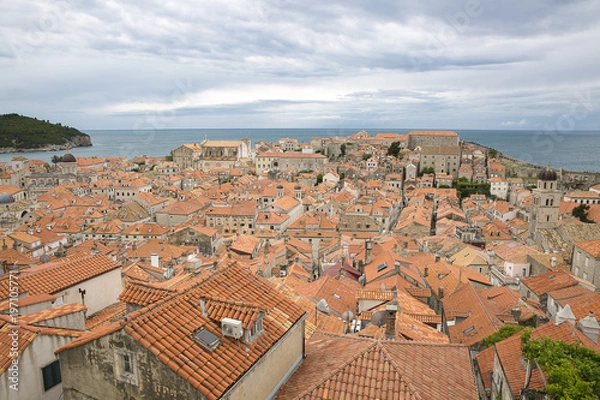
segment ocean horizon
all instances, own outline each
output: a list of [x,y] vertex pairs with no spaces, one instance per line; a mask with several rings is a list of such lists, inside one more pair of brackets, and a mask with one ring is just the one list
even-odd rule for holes
[[[166,156],[172,150],[185,143],[200,142],[206,138],[212,140],[236,140],[245,137],[250,138],[253,144],[260,140],[273,141],[287,137],[309,142],[312,137],[332,137],[339,136],[346,137],[364,129],[372,135],[381,132],[407,133],[413,129],[383,128],[310,128],[306,129],[294,128],[278,129],[274,128],[262,129],[258,128],[240,129],[203,129],[123,130],[89,130],[83,131],[90,135],[93,146],[76,148],[69,151],[76,157],[99,157],[124,156],[129,159],[139,156]],[[458,130],[461,140],[472,142],[496,149],[504,154],[533,164],[546,165],[571,171],[600,172],[600,131],[588,131],[550,132],[527,130]],[[63,155],[64,151],[49,151],[47,152],[33,152],[0,154],[0,161],[8,162],[16,155],[21,155],[30,159],[38,159],[49,162],[54,155]]]

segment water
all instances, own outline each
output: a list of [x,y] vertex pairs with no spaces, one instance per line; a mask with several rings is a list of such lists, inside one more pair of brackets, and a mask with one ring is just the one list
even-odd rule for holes
[[[94,130],[86,131],[91,137],[94,146],[74,149],[70,152],[77,157],[87,157],[96,156],[100,157],[123,156],[130,158],[141,155],[156,156],[164,156],[183,143],[201,142],[205,138],[216,140],[236,140],[249,136],[253,144],[260,140],[273,141],[283,137],[295,138],[300,141],[308,141],[314,137],[349,136],[364,128],[342,129],[181,129],[146,131],[120,130]],[[462,139],[497,149],[507,155],[529,162],[541,165],[547,165],[549,161],[553,167],[561,167],[567,170],[580,171],[600,172],[600,132],[584,131],[559,132],[482,130],[456,130]],[[49,162],[53,155],[61,155],[65,152],[32,152],[20,154],[30,159],[39,159]],[[373,135],[379,132],[390,132],[407,133],[408,129],[364,129]],[[0,161],[10,161],[14,154],[0,154]]]

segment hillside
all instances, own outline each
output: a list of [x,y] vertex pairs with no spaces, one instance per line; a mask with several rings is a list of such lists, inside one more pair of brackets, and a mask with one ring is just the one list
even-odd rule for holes
[[0,116],[0,152],[5,153],[31,151],[52,150],[62,150],[76,147],[92,145],[89,135],[83,133],[72,127],[63,126],[59,123],[55,124],[49,122],[15,114],[5,114]]

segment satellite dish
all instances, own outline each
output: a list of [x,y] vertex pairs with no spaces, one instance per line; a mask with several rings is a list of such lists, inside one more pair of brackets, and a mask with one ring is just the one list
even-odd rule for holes
[[325,299],[321,299],[317,304],[317,307],[316,305],[317,310],[327,315],[331,314],[330,313],[330,309]]
[[348,311],[343,312],[341,317],[344,322],[350,322],[354,319],[354,315],[350,310],[346,310]]
[[385,310],[381,310],[374,313],[373,314],[370,320],[370,322],[374,325],[378,327],[382,326],[385,323],[386,319],[386,312]]

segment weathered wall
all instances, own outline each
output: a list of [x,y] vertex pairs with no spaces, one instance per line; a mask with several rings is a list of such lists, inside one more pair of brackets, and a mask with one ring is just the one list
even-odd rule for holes
[[222,398],[233,400],[244,399],[250,400],[261,399],[268,399],[275,395],[284,378],[288,380],[289,374],[295,370],[303,358],[304,338],[304,327],[305,323],[303,319],[300,323],[296,323],[284,337],[281,341],[275,344],[268,352],[233,388],[227,395]]
[[[180,376],[162,363],[153,354],[149,352],[127,334],[120,330],[114,333],[73,349],[69,349],[59,353],[65,400],[78,399],[160,399],[204,399],[205,397]],[[120,349],[134,353],[138,377],[137,384],[126,383],[116,379],[115,372],[115,351]]]

